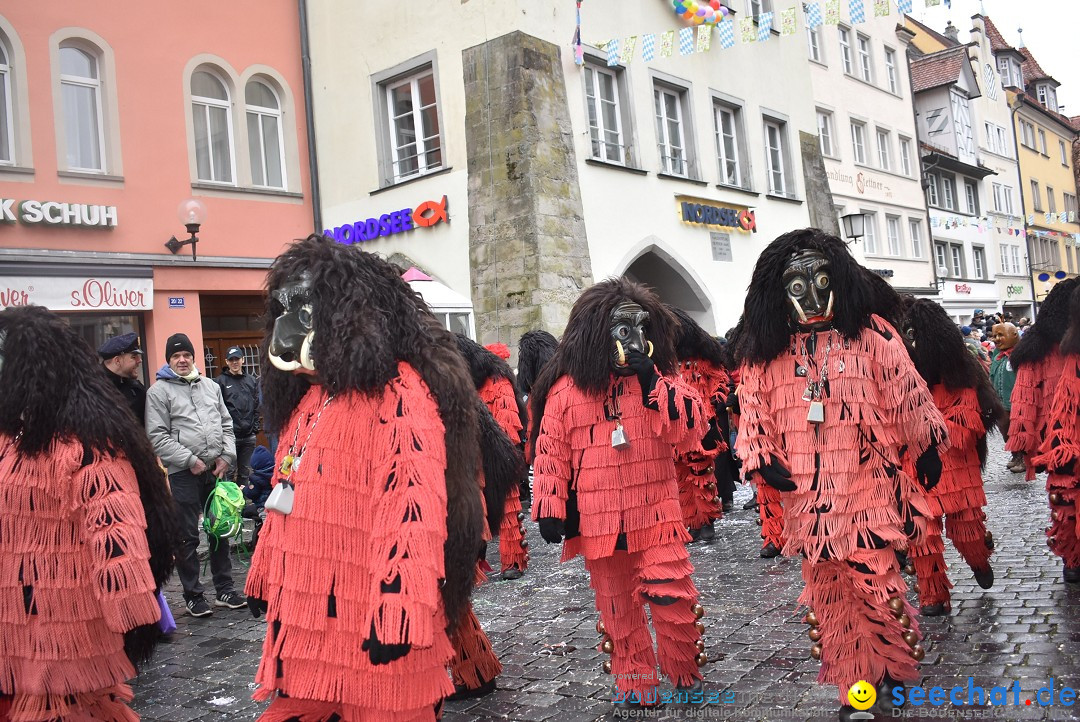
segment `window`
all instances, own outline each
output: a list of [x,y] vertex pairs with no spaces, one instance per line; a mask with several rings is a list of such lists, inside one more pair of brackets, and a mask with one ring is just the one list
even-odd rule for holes
[[852,74],[852,60],[850,36],[850,32],[847,28],[839,27],[839,34],[841,54],[841,59],[844,73],[848,74]]
[[859,73],[862,80],[869,82],[873,82],[871,57],[870,48],[870,41],[868,37],[861,34],[857,34],[857,50],[859,62]]
[[284,144],[282,125],[281,104],[275,91],[266,83],[256,80],[248,81],[245,92],[248,141],[253,185],[281,189],[286,188],[285,177]]
[[1000,272],[1006,274],[1010,272],[1010,261],[1009,252],[1010,246],[1004,244],[999,245],[1000,267]]
[[767,118],[764,123],[764,132],[766,144],[766,156],[769,193],[787,196],[794,196],[794,189],[789,175],[785,131],[785,122]]
[[393,182],[435,171],[443,167],[441,130],[434,72],[432,67],[427,67],[411,75],[388,82],[383,86],[389,124],[390,172]]
[[1047,198],[1047,211],[1053,214],[1057,212],[1056,201],[1054,192],[1054,188],[1048,185],[1046,188]]
[[1020,246],[1012,246],[1011,251],[1012,267],[1013,273],[1018,274],[1022,273],[1020,258]]
[[1059,141],[1059,145],[1060,157],[1062,165],[1067,167],[1069,164],[1069,159],[1065,142],[1060,140]]
[[1012,155],[1010,140],[1009,140],[1005,128],[996,125],[995,129],[998,140],[998,152],[1005,156]]
[[947,248],[946,244],[942,243],[934,243],[937,266],[937,272],[940,277],[947,277],[951,275],[948,261]]
[[993,207],[994,211],[1011,215],[1013,214],[1013,190],[1011,187],[996,183],[992,183],[993,203]]
[[832,114],[824,111],[819,110],[817,114],[819,134],[820,147],[822,155],[829,157],[834,157],[833,132],[833,127]]
[[896,94],[898,93],[898,80],[896,64],[896,54],[894,50],[890,48],[885,48],[885,64],[887,80],[887,87],[890,92]]
[[7,52],[2,42],[0,42],[0,164],[13,164],[15,160],[14,155],[14,127],[11,94],[12,87],[11,78],[11,71],[7,56]]
[[1046,137],[1044,130],[1040,129],[1038,130],[1039,146],[1040,152],[1044,155],[1048,155]]
[[886,171],[891,169],[891,140],[889,132],[878,129],[876,132],[876,139],[879,167]]
[[772,9],[772,4],[771,0],[746,0],[746,13],[756,20],[764,12],[770,12]]
[[967,213],[978,217],[980,208],[978,196],[978,185],[972,180],[968,179],[964,179],[965,197],[967,209]]
[[67,170],[104,172],[104,135],[101,100],[101,83],[97,58],[81,48],[68,46],[59,48],[60,78],[66,146]]
[[720,169],[720,184],[738,187],[749,187],[748,178],[744,179],[741,160],[744,146],[742,139],[740,110],[736,107],[718,104],[714,105],[714,119],[717,150]]
[[951,270],[952,275],[959,278],[965,277],[965,267],[963,257],[963,247],[957,244],[950,244],[950,258],[952,263]]
[[937,174],[929,173],[926,174],[927,186],[927,201],[930,206],[939,206],[939,194],[938,179]]
[[998,58],[998,68],[1002,83],[1004,87],[1009,87],[1024,88],[1023,82],[1022,73],[1020,64],[1015,58],[1007,57]]
[[909,231],[911,239],[912,251],[912,257],[920,260],[923,256],[923,248],[921,234],[921,221],[915,220],[909,220]]
[[900,152],[901,172],[908,177],[912,174],[911,149],[911,140],[900,136],[899,142]]
[[941,178],[942,192],[942,201],[943,207],[949,210],[956,210],[955,194],[954,187],[954,179],[950,176],[943,175]]
[[976,246],[972,251],[974,276],[977,279],[985,279],[985,249]]
[[1042,211],[1042,202],[1039,183],[1035,180],[1030,181],[1033,204],[1033,209],[1037,211]]
[[1053,112],[1058,112],[1059,108],[1057,103],[1056,92],[1055,88],[1048,83],[1042,83],[1037,85],[1037,94],[1039,103],[1045,108]]
[[1033,124],[1021,119],[1020,123],[1021,127],[1021,143],[1026,147],[1033,149],[1035,148],[1035,130]]
[[820,26],[816,28],[811,28],[807,25],[807,39],[809,55],[810,59],[817,62],[823,62],[823,55],[822,51]]
[[1067,193],[1063,193],[1063,203],[1065,212],[1070,214],[1070,223],[1075,217],[1075,215],[1078,211],[1077,200],[1077,196]]
[[862,123],[851,121],[851,134],[853,146],[854,160],[857,164],[866,164],[866,126]]
[[584,74],[592,158],[623,164],[627,162],[623,137],[619,82],[615,71],[587,62],[584,67]]
[[877,213],[864,213],[865,218],[864,229],[865,254],[878,254],[878,247],[876,237],[876,223]]
[[888,248],[889,255],[898,257],[902,255],[902,239],[900,227],[900,217],[886,216],[886,224]]
[[233,183],[233,135],[230,99],[227,87],[219,78],[204,69],[193,73],[191,77],[191,99],[196,156],[197,176],[199,180],[222,183]]
[[954,130],[956,137],[956,142],[958,150],[962,156],[966,154],[969,158],[974,159],[975,153],[975,146],[971,122],[970,106],[969,99],[960,93],[953,91],[951,95],[951,103],[954,122]]
[[655,113],[658,145],[662,172],[680,176],[688,176],[689,172],[683,122],[683,103],[686,102],[685,91],[665,86],[656,86],[654,90],[654,109]]

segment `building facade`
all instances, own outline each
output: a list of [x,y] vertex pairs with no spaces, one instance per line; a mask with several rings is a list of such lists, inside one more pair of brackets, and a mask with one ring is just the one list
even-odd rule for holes
[[[151,372],[160,365],[165,339],[174,332],[188,333],[197,349],[206,349],[206,372],[213,372],[225,346],[240,343],[255,362],[266,267],[288,241],[313,231],[299,26],[294,2],[244,0],[223,5],[201,0],[183,5],[134,5],[122,12],[110,12],[73,0],[7,4],[0,13],[0,182],[0,303],[7,306],[30,303],[48,306],[77,326],[95,349],[106,337],[133,330],[141,333]],[[197,246],[165,247],[171,236],[188,239],[185,225],[198,221]],[[234,32],[258,18],[260,33]],[[146,27],[168,28],[168,41]]]
[[[738,320],[753,264],[767,243],[785,231],[812,225],[837,226],[819,155],[802,20],[782,33],[780,19],[753,24],[760,41],[723,48],[714,31],[708,52],[693,43],[685,56],[680,50],[679,31],[692,25],[674,14],[669,3],[596,0],[581,6],[581,58],[567,42],[578,28],[573,4],[541,7],[525,0],[475,0],[429,7],[425,22],[441,30],[419,43],[400,43],[398,18],[367,3],[330,2],[311,7],[313,85],[325,230],[343,242],[359,242],[406,267],[413,266],[473,301],[478,341],[515,344],[522,332],[538,327],[560,334],[573,301],[593,280],[624,274],[655,287],[664,300],[687,309],[707,330],[722,333]],[[376,233],[379,219],[402,208],[413,222]],[[421,213],[431,224],[416,224],[419,207],[430,202],[447,213]],[[761,4],[728,3],[736,20]],[[762,83],[758,69],[785,68]]]
[[912,34],[897,23],[897,16],[871,17],[868,11],[863,22],[852,23],[846,3],[842,3],[839,24],[826,24],[808,32],[813,95],[820,142],[837,215],[860,213],[865,215],[865,234],[854,249],[863,264],[885,277],[900,291],[932,297],[938,294],[934,276],[927,211],[920,180],[918,146],[907,57]]

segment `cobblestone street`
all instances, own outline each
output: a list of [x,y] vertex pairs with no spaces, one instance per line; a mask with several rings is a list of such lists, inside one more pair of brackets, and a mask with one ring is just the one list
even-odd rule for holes
[[[910,708],[918,719],[992,719],[1019,719],[1080,720],[1080,706],[1039,708],[1034,695],[1041,686],[1080,688],[1080,586],[1063,584],[1060,561],[1047,550],[1044,533],[1048,509],[1042,479],[1031,484],[1003,469],[1007,455],[995,439],[987,471],[988,523],[998,546],[992,561],[998,579],[993,589],[983,592],[948,543],[947,558],[954,587],[951,617],[920,620],[926,637],[923,687],[966,685],[969,676],[986,689],[1019,681],[1022,703],[1031,698],[1032,706],[975,709],[951,706]],[[836,720],[837,690],[816,685],[818,663],[808,657],[809,641],[795,601],[802,587],[798,559],[760,560],[756,512],[740,510],[750,492],[742,487],[736,495],[736,510],[717,525],[717,539],[691,545],[696,580],[706,612],[706,691],[733,691],[734,702],[696,711],[697,719],[780,720]],[[559,566],[556,547],[544,544],[530,522],[531,566],[523,580],[491,580],[475,592],[475,608],[505,667],[496,692],[484,698],[447,705],[444,722],[503,720],[583,722],[611,717],[611,678],[602,672],[593,599],[581,561]],[[136,708],[144,720],[166,722],[255,719],[262,707],[251,700],[255,668],[266,623],[251,619],[247,611],[216,610],[209,620],[182,615],[180,586],[175,582],[167,591],[179,627],[172,643],[163,646],[135,684]],[[489,559],[497,565],[497,545],[491,544]],[[664,709],[657,715],[672,717],[677,711]]]

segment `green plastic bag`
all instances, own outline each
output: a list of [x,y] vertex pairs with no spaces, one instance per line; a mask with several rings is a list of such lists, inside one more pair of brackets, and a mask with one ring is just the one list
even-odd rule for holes
[[236,536],[240,531],[242,523],[242,512],[246,502],[240,487],[232,481],[217,479],[214,488],[207,501],[204,509],[203,528],[209,538],[216,542]]

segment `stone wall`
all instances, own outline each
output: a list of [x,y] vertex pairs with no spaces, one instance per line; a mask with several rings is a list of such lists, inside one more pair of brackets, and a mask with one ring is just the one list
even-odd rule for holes
[[800,147],[809,215],[812,226],[842,238],[834,202],[820,149],[820,142],[817,135],[800,131]]
[[565,81],[557,46],[521,32],[513,32],[463,51],[469,187],[470,262],[478,341],[483,344],[504,342],[516,352],[517,339],[526,331],[542,328],[560,336],[576,297],[592,282]]

